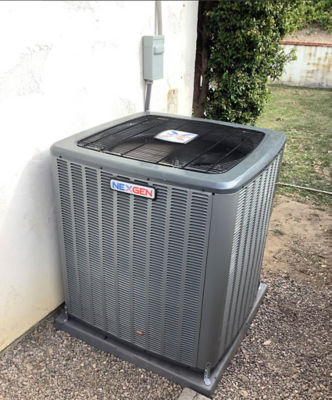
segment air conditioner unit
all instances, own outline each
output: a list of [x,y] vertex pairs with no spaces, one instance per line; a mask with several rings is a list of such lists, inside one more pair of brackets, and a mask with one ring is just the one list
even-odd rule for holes
[[53,145],[52,149],[57,197],[66,307],[55,321],[57,327],[97,347],[208,395],[213,392],[221,373],[240,342],[262,299],[266,286],[260,282],[260,272],[275,186],[285,141],[284,134],[263,129],[213,121],[151,113],[143,113],[109,123],[72,136]]

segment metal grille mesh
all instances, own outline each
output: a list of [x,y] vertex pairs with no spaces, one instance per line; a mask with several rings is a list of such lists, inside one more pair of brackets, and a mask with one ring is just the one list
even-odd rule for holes
[[[70,314],[110,334],[147,350],[172,359],[189,366],[195,366],[196,362],[207,245],[211,207],[211,194],[163,185],[153,184],[158,193],[155,201],[110,190],[110,180],[115,175],[58,158],[57,163],[65,255],[68,309]],[[126,176],[118,179],[132,180]],[[152,183],[135,181],[147,185]]]
[[[218,124],[211,121],[198,121],[172,117],[148,115],[130,120],[82,139],[78,142],[78,146],[92,150],[118,156],[176,168],[192,170],[204,173],[220,174],[226,172],[236,166],[252,151],[258,146],[264,136],[263,132],[242,127],[234,127]],[[156,135],[164,130],[179,130],[194,133],[198,135],[194,140],[185,145],[156,139]]]
[[259,284],[261,267],[262,263],[269,220],[272,209],[272,203],[277,176],[281,159],[281,152],[270,165],[257,177],[241,190],[239,197],[232,248],[230,269],[227,288],[227,292],[223,323],[223,330],[221,340],[221,353],[229,347],[245,321],[253,305],[257,292]]

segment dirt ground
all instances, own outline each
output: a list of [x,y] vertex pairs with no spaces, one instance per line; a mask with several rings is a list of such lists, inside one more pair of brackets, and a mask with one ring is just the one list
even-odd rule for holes
[[299,282],[316,285],[331,284],[331,271],[328,267],[332,265],[332,217],[325,212],[317,209],[310,205],[293,200],[289,197],[283,196],[276,196],[273,211],[271,217],[263,264],[263,275],[269,272],[277,271],[286,272],[292,278]]
[[291,34],[285,36],[284,40],[295,41],[307,42],[324,43],[332,43],[332,35],[327,31],[321,29],[317,26],[313,25],[305,29],[299,30],[298,31]]

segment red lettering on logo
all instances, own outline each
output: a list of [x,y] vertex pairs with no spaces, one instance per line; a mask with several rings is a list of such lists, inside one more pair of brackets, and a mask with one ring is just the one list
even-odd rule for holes
[[153,189],[150,189],[150,190],[146,188],[137,186],[133,186],[132,189],[132,193],[138,195],[151,198],[154,198],[153,191]]
[[153,190],[144,189],[146,190],[146,195],[151,198],[154,198]]

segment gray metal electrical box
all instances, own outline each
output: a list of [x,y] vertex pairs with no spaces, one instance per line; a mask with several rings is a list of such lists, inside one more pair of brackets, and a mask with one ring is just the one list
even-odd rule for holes
[[155,80],[163,78],[163,65],[164,43],[164,36],[161,35],[157,36],[143,36],[143,78],[146,80]]
[[95,346],[206,394],[211,395],[224,368],[239,344],[262,299],[266,286],[260,282],[260,272],[275,186],[286,136],[281,133],[264,129],[214,121],[152,113],[142,113],[96,127],[63,140],[52,146],[54,176],[56,185],[66,309],[56,320],[56,326]]

